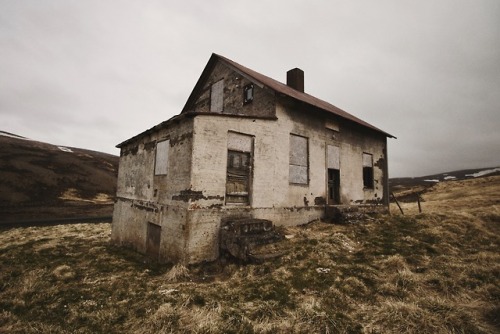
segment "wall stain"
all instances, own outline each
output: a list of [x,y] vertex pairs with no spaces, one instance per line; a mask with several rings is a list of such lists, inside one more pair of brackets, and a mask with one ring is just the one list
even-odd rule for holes
[[133,202],[132,205],[132,207],[149,212],[158,212],[158,208],[156,207],[149,206],[147,202]]
[[184,140],[189,139],[193,137],[193,132],[189,132],[178,135],[180,136],[170,138],[170,147],[172,147],[183,142]]
[[315,197],[314,202],[315,205],[325,205],[326,203],[326,199],[323,197]]
[[224,196],[204,196],[202,191],[195,191],[191,189],[187,189],[180,192],[180,193],[181,194],[172,196],[172,200],[182,201],[186,202],[190,201],[209,200],[219,200],[223,201],[224,200]]
[[375,162],[374,166],[375,166],[383,170],[385,165],[385,159],[383,158],[381,158],[376,161],[378,162]]
[[126,156],[130,154],[135,155],[136,155],[138,151],[138,147],[137,145],[130,148],[122,148],[120,152],[120,156]]
[[149,151],[150,151],[154,150],[156,145],[156,141],[152,141],[144,143],[144,150]]

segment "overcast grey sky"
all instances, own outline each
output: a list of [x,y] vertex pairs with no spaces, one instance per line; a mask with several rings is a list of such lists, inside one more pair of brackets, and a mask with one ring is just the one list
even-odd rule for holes
[[115,145],[179,113],[212,53],[217,53],[284,83],[287,70],[296,67],[305,70],[305,92],[327,101],[397,137],[389,140],[389,160],[391,176],[417,176],[466,168],[500,166],[500,0],[417,0],[353,1],[286,0],[138,1],[0,0],[0,129],[40,141],[118,154]]

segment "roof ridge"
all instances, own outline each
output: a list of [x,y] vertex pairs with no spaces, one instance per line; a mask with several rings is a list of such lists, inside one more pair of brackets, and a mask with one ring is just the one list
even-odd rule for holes
[[228,58],[215,53],[213,53],[211,57],[216,57],[234,67],[263,85],[268,87],[278,92],[297,100],[321,109],[336,115],[342,118],[349,120],[376,131],[384,134],[389,137],[396,138],[396,137],[370,124],[330,103],[305,92],[299,91],[289,86],[288,85],[238,63]]

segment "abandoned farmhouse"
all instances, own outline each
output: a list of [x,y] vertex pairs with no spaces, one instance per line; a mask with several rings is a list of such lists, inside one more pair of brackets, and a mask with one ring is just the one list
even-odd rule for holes
[[298,68],[288,71],[286,84],[274,80],[217,54],[213,53],[180,114],[149,129],[117,145],[121,149],[116,199],[112,228],[112,241],[117,244],[129,246],[162,262],[192,263],[215,260],[219,255],[219,232],[222,224],[232,219],[245,218],[267,219],[278,225],[295,225],[302,224],[330,215],[330,208],[338,206],[358,206],[386,210],[388,205],[387,139],[393,136],[326,102],[304,93],[304,73]]

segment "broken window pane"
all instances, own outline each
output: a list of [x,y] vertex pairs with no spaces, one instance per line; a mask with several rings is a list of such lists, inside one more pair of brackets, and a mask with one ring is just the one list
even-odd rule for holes
[[227,179],[226,182],[226,202],[236,204],[249,204],[249,190],[250,168],[248,162],[250,159],[250,153],[244,152],[228,151]]
[[364,188],[371,189],[373,189],[374,185],[373,170],[373,157],[371,154],[363,153],[363,184]]
[[254,137],[249,135],[233,132],[228,132],[228,149],[227,168],[226,191],[226,204],[241,205],[250,205],[250,200],[251,174],[252,163],[253,141]]
[[253,84],[249,84],[244,87],[244,104],[247,104],[253,101],[253,96],[254,88]]

